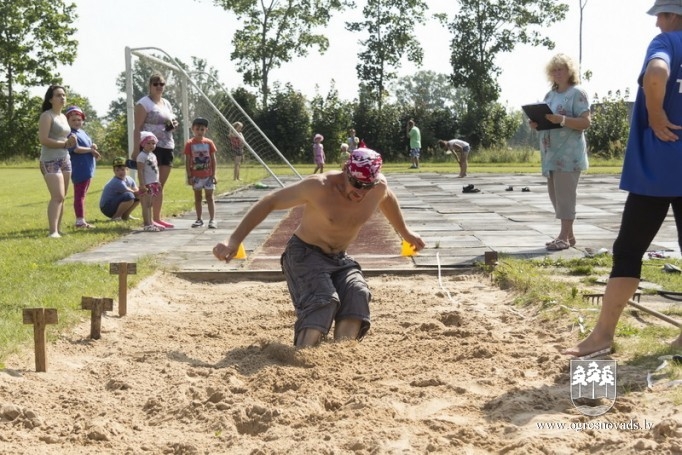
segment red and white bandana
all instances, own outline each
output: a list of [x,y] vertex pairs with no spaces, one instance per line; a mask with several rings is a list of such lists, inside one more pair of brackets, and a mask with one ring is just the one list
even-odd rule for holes
[[375,151],[368,148],[356,148],[351,154],[347,162],[347,169],[351,176],[361,182],[367,183],[371,183],[375,181],[381,170],[382,164],[382,158],[380,154]]

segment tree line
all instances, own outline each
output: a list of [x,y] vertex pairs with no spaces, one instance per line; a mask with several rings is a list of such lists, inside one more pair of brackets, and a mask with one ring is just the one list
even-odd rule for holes
[[[362,20],[346,23],[346,28],[361,37],[356,69],[360,82],[356,100],[342,100],[335,89],[308,99],[287,84],[281,85],[269,77],[272,70],[310,52],[325,52],[329,44],[322,27],[334,16],[358,5],[349,0],[212,0],[213,4],[235,14],[243,26],[233,34],[231,61],[242,76],[244,85],[231,93],[279,149],[293,162],[309,161],[311,136],[318,132],[325,136],[325,150],[335,153],[352,126],[367,144],[379,150],[388,161],[407,157],[406,123],[412,117],[422,132],[423,149],[436,152],[437,139],[462,138],[477,148],[507,147],[511,142],[529,146],[533,139],[521,112],[510,112],[499,102],[500,88],[497,82],[501,69],[495,65],[497,55],[513,51],[517,45],[528,44],[553,49],[554,43],[542,33],[552,24],[564,19],[569,5],[553,0],[460,0],[453,3],[454,14],[429,14],[427,2],[420,0],[364,0]],[[37,123],[42,99],[29,96],[29,88],[62,82],[55,67],[73,63],[79,45],[74,37],[77,14],[76,5],[62,0],[5,0],[0,6],[0,73],[5,75],[0,82],[0,161],[38,157]],[[123,73],[117,82],[121,97],[111,102],[108,112],[100,118],[84,95],[69,90],[69,102],[81,106],[88,118],[87,131],[107,154],[124,154],[128,151]],[[405,59],[419,68],[424,52],[413,32],[415,23],[438,22],[450,32],[450,74],[421,71],[399,79],[396,71]],[[623,96],[610,94],[599,105],[607,124],[594,130],[601,136],[595,141],[611,155],[617,155],[624,144],[622,125],[611,125],[622,120]],[[134,80],[136,99],[147,93],[145,68],[137,67]],[[195,58],[184,66],[191,71],[214,71],[205,61]]]

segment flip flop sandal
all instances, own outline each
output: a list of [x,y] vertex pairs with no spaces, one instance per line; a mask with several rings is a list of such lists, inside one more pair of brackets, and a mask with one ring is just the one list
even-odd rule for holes
[[550,251],[558,251],[568,249],[570,248],[570,244],[567,242],[561,239],[556,239],[556,240],[547,245],[546,244],[546,249]]
[[585,355],[576,357],[579,360],[590,360],[599,357],[612,354],[612,352],[613,352],[611,347],[606,347],[608,348],[601,349]]

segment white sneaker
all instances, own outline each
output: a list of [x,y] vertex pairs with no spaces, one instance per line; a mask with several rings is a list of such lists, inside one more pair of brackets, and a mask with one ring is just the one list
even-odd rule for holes
[[208,224],[208,228],[213,229],[217,229],[217,223],[212,219],[211,219]]

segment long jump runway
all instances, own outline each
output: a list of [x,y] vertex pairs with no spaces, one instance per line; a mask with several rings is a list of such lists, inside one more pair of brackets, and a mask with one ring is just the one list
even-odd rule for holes
[[[627,193],[618,189],[619,176],[583,175],[578,190],[577,220],[574,227],[577,243],[574,248],[556,252],[547,251],[544,245],[559,232],[559,221],[555,219],[543,176],[533,174],[480,174],[461,179],[452,174],[420,173],[388,174],[389,185],[396,194],[408,226],[423,237],[428,246],[416,256],[401,256],[401,239],[379,212],[364,227],[348,251],[362,266],[366,273],[406,273],[471,267],[477,262],[483,262],[486,251],[522,258],[542,258],[548,256],[566,258],[583,257],[587,251],[605,248],[610,251],[619,227],[623,206]],[[252,204],[274,187],[273,182],[264,181],[270,188],[260,189],[252,186],[217,197],[216,212],[219,229],[190,228],[195,216],[193,211],[172,220],[176,228],[160,233],[133,232],[112,243],[67,258],[62,262],[86,262],[93,263],[135,262],[145,255],[156,255],[163,265],[176,273],[197,279],[218,280],[226,274],[255,276],[259,273],[278,280],[281,252],[300,219],[301,209],[274,212],[245,239],[246,259],[223,263],[213,257],[211,251],[215,244],[226,239]],[[670,256],[679,257],[680,253],[674,221],[670,212],[650,250],[667,251]],[[477,193],[463,193],[462,188],[470,183],[481,190]]]

